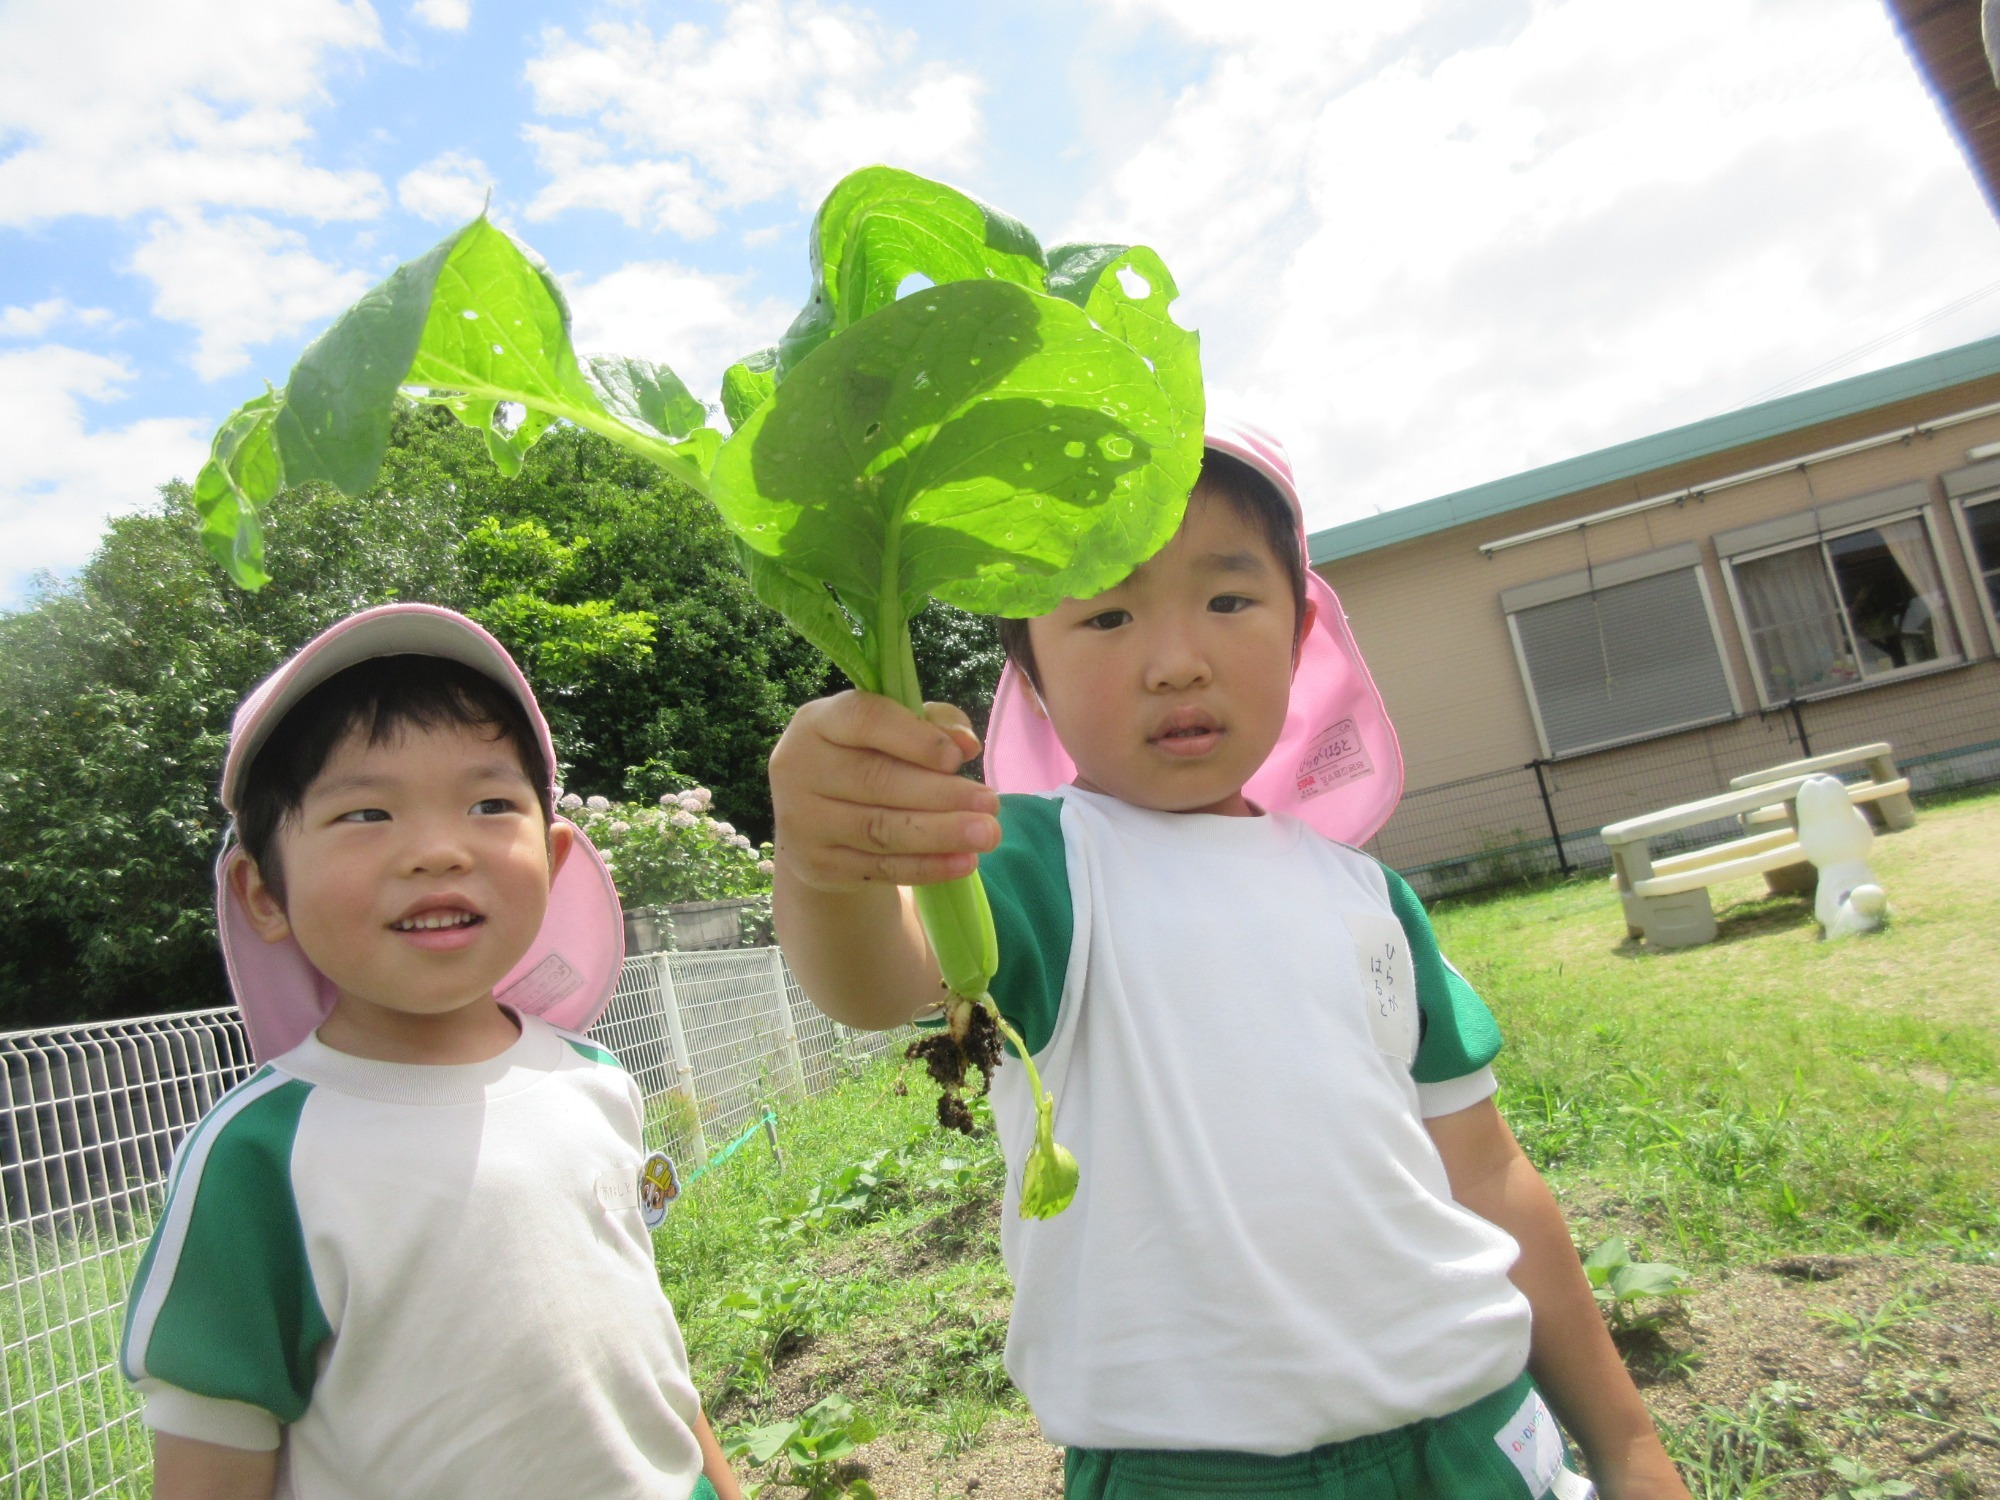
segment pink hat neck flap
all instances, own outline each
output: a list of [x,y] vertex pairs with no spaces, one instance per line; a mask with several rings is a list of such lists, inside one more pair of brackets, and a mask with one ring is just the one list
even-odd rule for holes
[[[349,616],[312,640],[248,695],[235,715],[221,786],[222,805],[234,815],[242,777],[272,729],[311,689],[360,661],[388,655],[431,655],[458,661],[483,673],[514,693],[533,727],[552,778],[556,762],[550,731],[525,677],[496,638],[465,617],[435,606],[405,603],[381,606]],[[621,908],[605,862],[579,829],[570,853],[554,879],[542,927],[527,952],[494,989],[500,1002],[567,1030],[583,1031],[609,1003],[622,966],[624,939]],[[257,1060],[269,1060],[297,1046],[326,1018],[336,998],[333,986],[291,938],[268,944],[258,936],[226,877],[240,851],[232,830],[216,863],[216,896],[219,933],[226,969]]]
[[[1301,646],[1284,727],[1270,755],[1244,788],[1246,797],[1261,810],[1292,814],[1335,841],[1359,845],[1383,826],[1395,808],[1403,787],[1403,768],[1396,734],[1334,593],[1309,567],[1305,581],[1317,615]],[[1032,698],[1032,688],[1011,662],[1003,670],[987,731],[984,767],[986,783],[1003,792],[1046,792],[1073,781],[1077,769]],[[1274,484],[1298,517],[1302,548],[1305,536],[1302,509],[1285,451],[1275,438],[1255,426],[1210,420],[1205,445],[1247,463]]]

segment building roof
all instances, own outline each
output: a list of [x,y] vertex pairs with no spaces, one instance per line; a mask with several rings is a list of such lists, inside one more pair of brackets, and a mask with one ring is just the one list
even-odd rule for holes
[[1888,0],[1888,7],[1905,44],[1964,152],[1991,210],[2000,215],[2000,94],[1982,36],[1980,0]]
[[1546,501],[1808,428],[2000,372],[2000,335],[1749,407],[1313,533],[1308,538],[1309,558],[1315,566],[1518,510]]

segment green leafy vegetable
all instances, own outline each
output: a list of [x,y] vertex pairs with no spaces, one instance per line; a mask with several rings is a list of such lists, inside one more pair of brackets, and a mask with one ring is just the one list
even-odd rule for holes
[[[734,535],[751,586],[858,685],[921,711],[908,622],[932,598],[977,612],[1026,617],[1114,585],[1174,534],[1200,466],[1203,400],[1197,337],[1172,322],[1173,277],[1145,246],[1068,245],[1047,256],[1025,225],[945,185],[879,165],[855,172],[834,187],[813,221],[811,297],[776,345],[733,364],[722,379],[727,440],[673,371],[636,359],[575,354],[567,304],[550,272],[482,216],[373,289],[303,354],[284,389],[253,398],[223,423],[195,489],[206,546],[242,586],[264,584],[261,508],[280,488],[318,479],[356,496],[373,484],[398,400],[434,402],[483,434],[494,463],[510,474],[549,425],[562,420],[604,434],[711,498]],[[956,1092],[970,1064],[990,1075],[1003,1031],[1023,1057],[1037,1105],[1037,1140],[1024,1174],[1023,1214],[1058,1213],[1075,1193],[1077,1162],[1052,1139],[1053,1102],[987,993],[999,960],[983,886],[977,877],[917,889],[916,899],[951,994],[946,1032],[921,1046],[944,1090],[939,1117],[967,1129],[972,1119]]]

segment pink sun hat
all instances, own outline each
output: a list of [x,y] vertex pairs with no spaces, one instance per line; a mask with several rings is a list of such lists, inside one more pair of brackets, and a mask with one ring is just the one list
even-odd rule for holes
[[[1308,565],[1305,585],[1317,615],[1300,648],[1284,727],[1269,757],[1244,787],[1245,796],[1263,811],[1292,814],[1335,841],[1359,845],[1380,829],[1392,813],[1403,789],[1403,766],[1396,734],[1334,592]],[[1004,668],[994,700],[985,743],[984,775],[987,784],[1002,792],[1045,792],[1072,782],[1077,770],[1046,718],[1036,711],[1029,684],[1011,661]],[[1285,450],[1279,440],[1253,425],[1210,419],[1204,446],[1245,462],[1272,483],[1293,510],[1305,548],[1303,511]]]
[[[500,643],[473,621],[445,608],[398,602],[366,610],[341,620],[308,643],[245,697],[234,718],[221,786],[221,802],[234,817],[243,776],[272,731],[306,694],[338,673],[365,660],[394,655],[427,655],[459,662],[494,680],[515,697],[533,727],[554,790],[555,753],[549,728],[524,675]],[[526,953],[495,988],[495,997],[507,1006],[573,1032],[587,1029],[609,1002],[622,966],[624,939],[621,906],[602,857],[578,828],[570,854],[554,878],[542,927]],[[216,899],[220,941],[229,980],[245,1022],[253,1057],[263,1062],[300,1044],[328,1016],[336,996],[332,985],[291,938],[269,944],[257,935],[226,877],[240,850],[232,827],[216,865]]]

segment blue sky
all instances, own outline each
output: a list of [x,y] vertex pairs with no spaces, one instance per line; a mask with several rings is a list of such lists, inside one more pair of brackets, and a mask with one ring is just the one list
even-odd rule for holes
[[1183,284],[1183,319],[1202,330],[1212,402],[1265,422],[1293,446],[1316,528],[2000,331],[2000,234],[1876,0],[1700,0],[1636,9],[1626,0],[1374,0],[1367,6],[1232,0],[991,0],[972,5],[774,0],[504,4],[486,0],[176,0],[176,5],[0,0],[0,396],[13,420],[0,459],[0,607],[21,601],[36,569],[66,573],[86,559],[107,516],[145,505],[163,480],[192,477],[216,421],[268,379],[280,383],[303,344],[366,287],[491,199],[494,215],[545,257],[571,290],[580,344],[666,360],[706,395],[730,358],[772,341],[803,295],[810,208],[843,170],[878,159],[945,177],[1019,215],[1045,237],[1141,240],[1161,250]]

